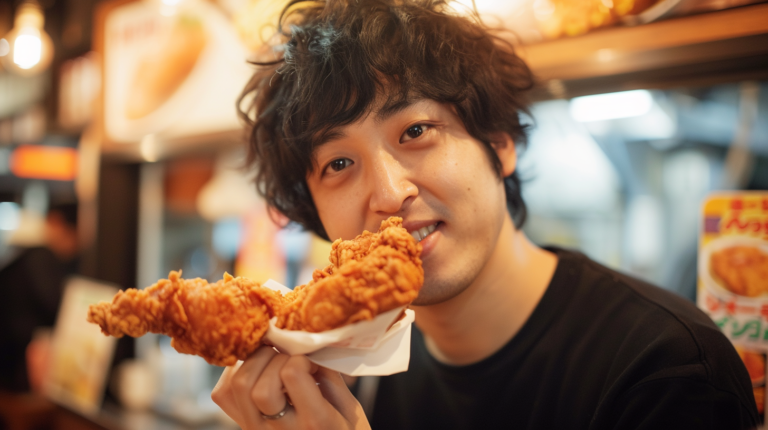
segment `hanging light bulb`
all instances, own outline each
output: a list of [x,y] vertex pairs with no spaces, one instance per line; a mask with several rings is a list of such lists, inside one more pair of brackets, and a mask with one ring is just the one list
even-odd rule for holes
[[6,69],[20,75],[34,75],[43,71],[49,66],[53,56],[53,45],[49,36],[43,29],[44,17],[41,8],[37,3],[25,2],[20,5],[17,10],[13,29],[3,37],[7,44],[7,49],[4,49],[5,55],[0,56]]

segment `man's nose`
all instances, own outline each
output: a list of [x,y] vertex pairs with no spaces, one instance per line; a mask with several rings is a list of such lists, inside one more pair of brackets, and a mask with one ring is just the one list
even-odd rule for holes
[[398,212],[402,209],[405,202],[411,197],[415,197],[418,193],[418,188],[409,178],[408,169],[404,166],[390,154],[383,151],[372,164],[370,183],[372,187],[369,206],[371,211],[377,213],[394,214]]

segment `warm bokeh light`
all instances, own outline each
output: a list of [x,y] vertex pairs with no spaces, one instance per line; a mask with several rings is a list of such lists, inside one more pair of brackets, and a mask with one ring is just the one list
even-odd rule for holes
[[455,4],[460,5],[464,8],[469,11],[476,7],[477,12],[481,14],[490,14],[500,16],[505,16],[510,14],[520,7],[525,5],[526,1],[516,0],[499,1],[497,0],[454,0]]
[[22,3],[17,10],[13,29],[5,35],[0,44],[0,56],[6,69],[21,75],[33,75],[44,71],[49,65],[53,56],[53,45],[49,36],[43,29],[44,17],[39,5],[32,3]]
[[158,160],[159,156],[159,152],[158,143],[156,139],[154,134],[148,134],[141,139],[139,147],[139,150],[142,157],[146,162],[154,162]]
[[11,172],[18,177],[29,178],[67,181],[75,179],[77,172],[77,152],[74,148],[34,145],[23,145],[16,148],[11,156],[10,167]]
[[[39,63],[42,57],[42,42],[39,36],[31,34],[19,34],[14,42],[13,59],[14,63],[23,69],[29,69]],[[23,29],[27,31],[31,29]]]

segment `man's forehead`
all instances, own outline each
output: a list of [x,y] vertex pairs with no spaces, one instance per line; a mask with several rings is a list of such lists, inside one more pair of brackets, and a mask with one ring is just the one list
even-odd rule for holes
[[378,126],[399,113],[407,110],[415,105],[423,103],[427,100],[420,97],[407,100],[399,100],[388,98],[378,101],[362,115],[350,124],[341,125],[325,129],[315,145],[313,151],[316,152],[318,148],[332,141],[342,139],[346,136],[345,130],[349,127],[359,124],[371,118]]

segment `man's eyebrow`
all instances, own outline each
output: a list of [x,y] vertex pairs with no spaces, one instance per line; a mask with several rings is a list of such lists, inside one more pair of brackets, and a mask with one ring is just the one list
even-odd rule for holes
[[417,100],[399,100],[393,103],[386,103],[379,109],[377,111],[374,119],[376,123],[380,123],[385,121],[393,116],[398,113],[399,113],[414,104]]
[[340,139],[346,137],[346,134],[342,131],[338,129],[330,129],[323,133],[322,134],[315,145],[316,148],[321,146],[331,141]]

